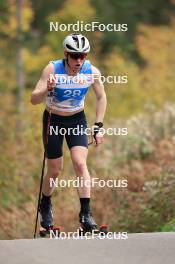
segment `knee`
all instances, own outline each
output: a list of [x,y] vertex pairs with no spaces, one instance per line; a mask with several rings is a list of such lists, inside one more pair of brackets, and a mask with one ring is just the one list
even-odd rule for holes
[[56,179],[59,175],[62,169],[63,169],[63,165],[60,163],[61,164],[54,165],[49,168],[48,169],[48,173],[50,178]]
[[84,172],[87,168],[86,161],[80,160],[76,160],[75,162],[74,160],[74,165],[75,169],[78,173],[83,174]]
[[57,178],[60,172],[58,169],[53,169],[49,171],[49,177],[55,179]]

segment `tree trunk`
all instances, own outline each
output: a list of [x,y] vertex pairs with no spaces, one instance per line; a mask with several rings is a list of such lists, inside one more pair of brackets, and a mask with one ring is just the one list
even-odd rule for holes
[[22,32],[22,8],[23,0],[16,0],[16,12],[17,30],[17,43],[16,62],[16,68],[17,86],[17,107],[18,111],[17,126],[17,130],[19,133],[22,129],[22,114],[24,110],[23,100],[24,90],[24,75],[23,62],[22,43],[22,37],[23,39]]

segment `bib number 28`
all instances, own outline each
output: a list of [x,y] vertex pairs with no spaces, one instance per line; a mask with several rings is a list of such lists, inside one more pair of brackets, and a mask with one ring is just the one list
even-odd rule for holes
[[72,97],[80,96],[81,92],[80,90],[67,90],[65,91],[64,92],[64,97],[69,97],[74,96]]

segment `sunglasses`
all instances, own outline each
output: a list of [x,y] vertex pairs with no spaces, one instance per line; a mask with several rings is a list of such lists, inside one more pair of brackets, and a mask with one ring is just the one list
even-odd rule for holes
[[75,60],[80,59],[82,60],[86,58],[85,57],[88,55],[85,53],[70,53],[69,51],[68,55],[69,54],[71,58]]

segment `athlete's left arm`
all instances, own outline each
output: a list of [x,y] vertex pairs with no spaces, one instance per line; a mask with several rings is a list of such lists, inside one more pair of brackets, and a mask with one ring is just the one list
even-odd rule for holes
[[104,86],[101,80],[101,74],[99,70],[94,66],[92,64],[92,70],[93,78],[94,82],[93,82],[92,86],[96,95],[97,102],[96,107],[96,118],[95,122],[103,122],[104,117],[106,109],[107,102],[106,95],[104,88]]

